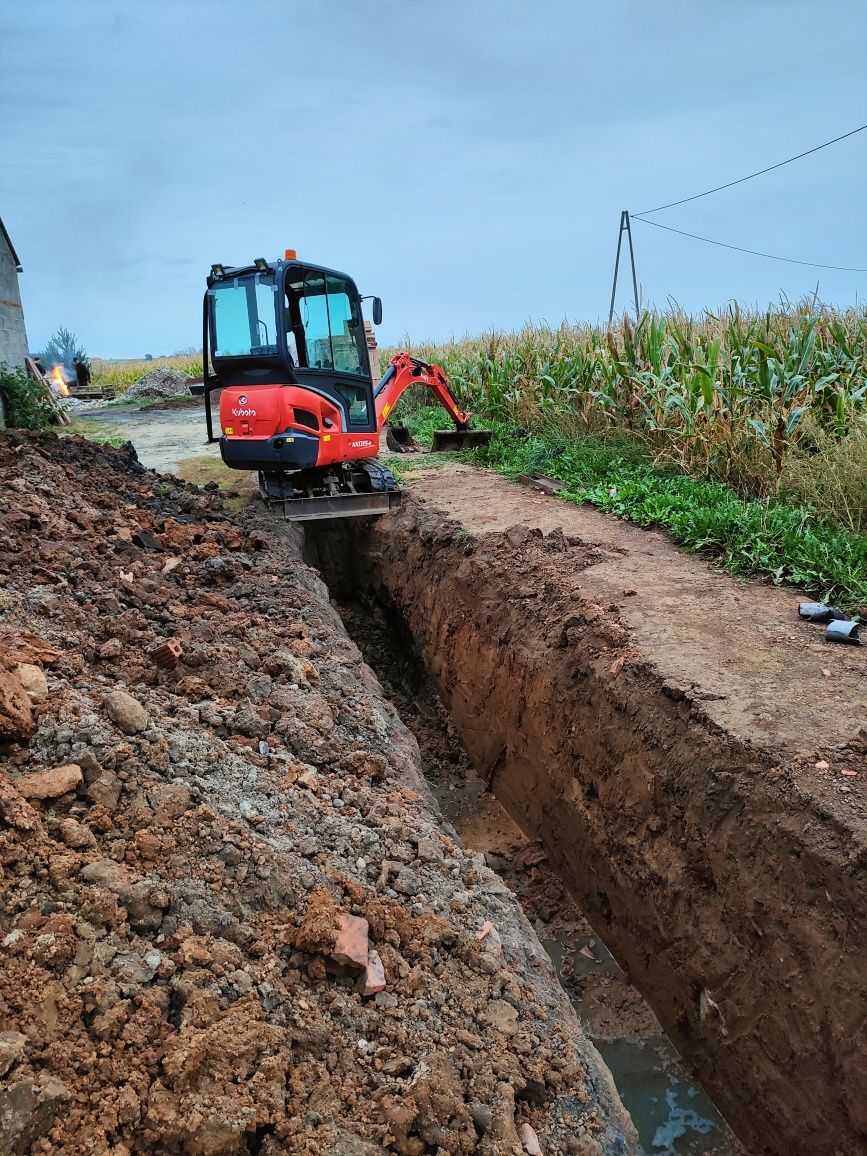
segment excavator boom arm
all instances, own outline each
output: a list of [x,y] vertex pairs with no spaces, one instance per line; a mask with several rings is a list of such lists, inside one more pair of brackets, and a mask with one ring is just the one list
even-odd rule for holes
[[438,364],[429,364],[413,357],[407,353],[399,353],[391,361],[375,390],[375,400],[377,427],[380,431],[401,395],[412,385],[423,385],[431,388],[440,404],[446,409],[459,431],[468,430],[472,414],[461,410],[451,390],[445,373]]

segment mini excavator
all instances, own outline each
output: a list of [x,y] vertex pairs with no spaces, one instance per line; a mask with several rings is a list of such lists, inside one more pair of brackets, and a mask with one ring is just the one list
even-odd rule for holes
[[[389,430],[385,423],[401,395],[412,385],[428,386],[452,419],[455,428],[435,434],[432,451],[451,450],[488,444],[492,432],[470,429],[471,414],[461,410],[442,369],[401,352],[394,357],[376,386],[372,377],[359,292],[351,278],[334,270],[299,261],[293,249],[274,263],[260,257],[247,267],[211,266],[203,308],[204,393],[208,441],[218,440],[223,461],[231,468],[258,472],[260,494],[267,504],[280,505],[290,520],[306,520],[382,514],[398,505],[401,495],[392,473],[376,457],[383,432],[394,449],[412,441],[402,429]],[[219,440],[213,432],[212,394],[219,390]],[[371,297],[373,324],[382,323],[381,299]]]

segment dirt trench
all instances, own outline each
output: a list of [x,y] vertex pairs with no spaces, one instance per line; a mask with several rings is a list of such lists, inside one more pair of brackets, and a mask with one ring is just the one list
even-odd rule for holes
[[418,748],[343,628],[317,575],[301,561],[298,530],[260,510],[233,516],[220,493],[142,469],[131,447],[115,452],[72,438],[7,432],[0,437],[0,1149],[0,1154],[110,1152],[120,1156],[304,1156],[434,1156],[435,1152],[518,1156],[536,1136],[547,1156],[626,1156],[636,1150],[635,1132],[514,896],[479,856],[467,851],[444,820],[421,775]]
[[[366,591],[399,615],[420,646],[472,763],[525,832],[542,843],[574,894],[750,1150],[792,1154],[852,1154],[865,1151],[867,1136],[864,1017],[864,736],[855,733],[863,696],[863,671],[850,656],[828,656],[842,696],[838,711],[817,719],[799,681],[814,642],[795,639],[785,681],[786,659],[754,645],[744,662],[725,649],[726,620],[716,624],[720,645],[689,648],[634,605],[629,570],[642,593],[654,593],[654,578],[632,540],[605,541],[599,522],[570,535],[566,507],[546,504],[543,530],[520,523],[534,511],[500,492],[474,518],[460,515],[462,497],[450,502],[447,478],[407,498],[400,514],[368,525],[308,532],[308,548],[333,590]],[[724,604],[744,591],[697,560],[670,561],[672,591],[693,582]],[[678,607],[677,630],[686,633],[704,610],[699,600]],[[817,665],[817,706],[831,697]],[[681,558],[658,534],[649,548]],[[804,695],[802,725],[790,707]],[[657,572],[657,602],[667,594]]]

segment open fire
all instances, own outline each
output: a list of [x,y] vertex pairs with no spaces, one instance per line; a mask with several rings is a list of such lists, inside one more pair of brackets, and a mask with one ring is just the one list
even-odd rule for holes
[[68,397],[70,392],[68,386],[63,366],[60,364],[55,364],[47,375],[49,380],[61,396]]

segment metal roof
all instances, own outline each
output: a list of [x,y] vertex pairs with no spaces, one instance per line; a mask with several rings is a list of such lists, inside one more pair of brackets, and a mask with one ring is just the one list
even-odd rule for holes
[[21,264],[6,228],[1,217],[0,220],[0,234],[5,240],[8,246],[14,261],[17,271],[19,272],[23,271]]

